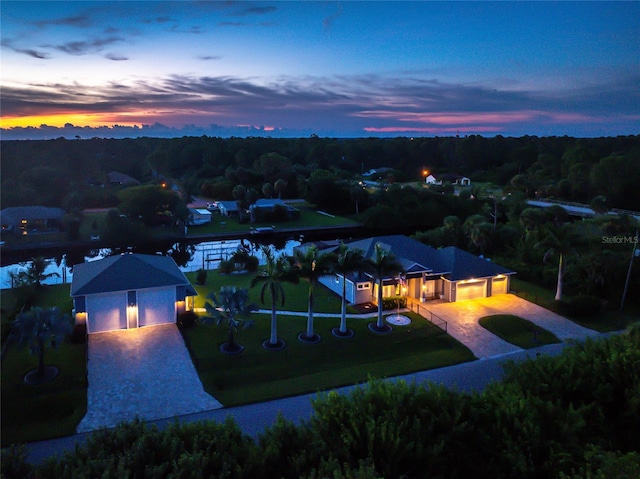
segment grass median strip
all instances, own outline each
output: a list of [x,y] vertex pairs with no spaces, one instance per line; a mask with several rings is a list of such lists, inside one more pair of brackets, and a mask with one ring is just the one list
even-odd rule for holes
[[519,347],[526,349],[554,343],[559,343],[560,341],[555,335],[548,331],[523,318],[514,315],[504,314],[487,316],[479,319],[479,324],[492,333],[504,340]]

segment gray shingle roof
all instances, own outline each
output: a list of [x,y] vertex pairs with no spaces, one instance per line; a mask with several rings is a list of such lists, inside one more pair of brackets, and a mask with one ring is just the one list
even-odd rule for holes
[[459,248],[451,246],[437,250],[441,256],[450,267],[450,273],[447,277],[450,281],[455,281],[474,278],[478,278],[491,277],[500,274],[513,274],[513,271],[490,261],[467,252]]
[[6,208],[0,211],[0,217],[3,224],[19,225],[22,219],[32,221],[37,220],[62,219],[65,213],[63,209],[59,208],[40,206],[20,206]]
[[389,248],[403,266],[407,274],[425,272],[431,274],[443,276],[452,281],[475,278],[489,277],[501,274],[513,274],[514,271],[455,247],[449,247],[437,249],[413,239],[403,235],[389,235],[357,240],[349,243],[349,247],[362,250],[366,258],[372,258],[375,254],[375,244],[381,243]]
[[118,291],[135,290],[157,287],[176,286],[186,285],[188,294],[196,294],[188,280],[171,257],[156,255],[132,254],[124,254],[116,256],[111,256],[100,260],[78,264],[73,267],[73,277],[71,289],[71,297],[76,296]]

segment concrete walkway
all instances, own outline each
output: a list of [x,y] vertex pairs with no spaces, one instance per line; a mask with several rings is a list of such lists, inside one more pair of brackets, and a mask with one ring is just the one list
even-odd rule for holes
[[503,294],[491,297],[452,303],[444,302],[422,303],[425,308],[447,321],[447,332],[453,337],[469,348],[477,358],[484,358],[508,354],[521,349],[501,339],[479,325],[478,320],[484,316],[500,314],[512,314],[526,319],[556,335],[562,342],[570,339],[581,340],[598,334],[597,332],[581,326],[555,313],[512,294]]
[[182,338],[175,323],[155,326],[88,335],[88,412],[76,428],[79,433],[107,427],[112,427],[123,421],[133,420],[136,416],[147,421],[221,408],[221,404],[205,392]]

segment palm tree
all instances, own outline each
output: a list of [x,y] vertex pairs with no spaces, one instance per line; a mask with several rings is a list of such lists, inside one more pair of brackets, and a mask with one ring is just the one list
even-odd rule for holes
[[239,328],[246,329],[254,325],[254,321],[248,320],[238,319],[236,315],[243,314],[247,314],[256,309],[255,305],[248,303],[248,290],[245,288],[239,289],[234,286],[222,286],[218,295],[212,292],[207,296],[213,303],[206,302],[204,306],[209,316],[201,318],[206,322],[215,320],[216,325],[226,324],[228,328],[228,341],[221,345],[220,350],[224,353],[233,355],[241,353],[245,349],[243,345],[236,343],[235,336]]
[[313,323],[314,295],[314,290],[320,277],[326,274],[330,271],[331,261],[331,256],[319,254],[317,246],[311,246],[303,250],[295,250],[293,257],[294,265],[299,276],[308,280],[309,284],[308,299],[308,315],[306,332],[302,333],[298,336],[299,340],[306,343],[318,343],[321,339],[320,335],[314,332]]
[[377,322],[369,324],[369,329],[376,333],[387,333],[391,332],[391,327],[383,322],[383,312],[382,308],[383,296],[383,281],[385,277],[391,274],[395,274],[402,272],[403,268],[395,256],[380,243],[375,243],[375,255],[371,258],[367,258],[366,265],[377,281],[377,297],[378,309]]
[[251,280],[251,288],[262,282],[260,297],[262,303],[265,304],[265,297],[268,292],[271,303],[271,330],[270,339],[262,344],[264,348],[271,350],[282,350],[286,345],[284,340],[279,340],[277,336],[277,305],[279,301],[282,307],[285,303],[285,292],[282,283],[285,282],[297,283],[299,279],[297,274],[292,267],[287,257],[283,254],[276,258],[269,246],[263,245],[261,249],[266,259],[266,266]]
[[346,317],[346,277],[348,273],[363,269],[365,264],[365,260],[363,252],[357,249],[351,249],[342,242],[337,251],[333,256],[334,265],[334,271],[342,276],[341,315],[341,319],[339,328],[335,328],[331,331],[335,336],[343,338],[351,338],[354,334],[354,330],[347,328]]
[[55,272],[51,273],[45,273],[46,269],[53,262],[42,257],[33,257],[28,266],[24,263],[21,263],[22,266],[26,266],[26,270],[19,273],[21,281],[24,284],[36,285],[36,287],[40,287],[45,280],[52,277],[59,277],[59,274]]
[[538,242],[536,246],[544,248],[545,252],[543,259],[545,262],[552,256],[557,254],[559,256],[556,293],[555,300],[560,301],[562,298],[563,289],[564,269],[565,268],[564,261],[566,257],[575,253],[574,246],[577,240],[576,236],[566,223],[560,226],[549,225],[543,232],[543,238]]
[[70,333],[72,329],[70,315],[63,315],[57,307],[49,308],[34,307],[27,311],[20,313],[13,322],[12,329],[13,334],[17,336],[20,344],[28,343],[31,354],[38,356],[38,365],[37,369],[28,373],[24,380],[31,383],[40,383],[49,381],[57,377],[58,371],[54,366],[45,367],[45,352],[47,347],[57,348],[63,341],[66,335]]

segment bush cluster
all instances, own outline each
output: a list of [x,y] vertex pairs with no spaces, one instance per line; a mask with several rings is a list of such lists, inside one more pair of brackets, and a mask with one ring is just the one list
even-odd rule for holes
[[594,317],[602,313],[603,309],[603,303],[601,299],[593,296],[581,294],[558,302],[559,313],[568,316],[578,318]]
[[383,310],[390,310],[400,308],[406,308],[407,304],[407,300],[406,297],[386,297],[388,298],[383,298],[382,303]]
[[640,327],[627,333],[573,346],[557,358],[545,357],[507,366],[504,381],[490,385],[482,393],[466,394],[433,385],[426,387],[401,381],[374,381],[345,395],[332,392],[320,395],[313,401],[314,413],[309,420],[297,424],[281,417],[255,440],[243,434],[232,418],[223,423],[174,424],[163,430],[137,422],[123,424],[112,430],[96,432],[78,449],[35,469],[28,465],[18,448],[5,452],[2,463],[4,477],[70,478],[75,477],[130,478],[381,478],[469,478],[574,479],[586,477],[614,479],[640,476]]

